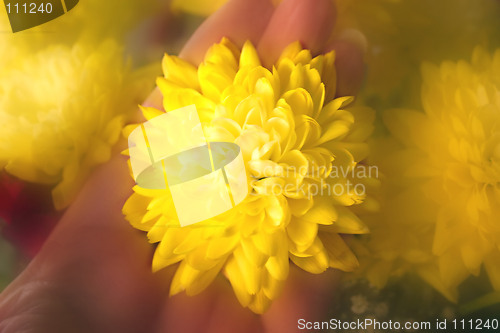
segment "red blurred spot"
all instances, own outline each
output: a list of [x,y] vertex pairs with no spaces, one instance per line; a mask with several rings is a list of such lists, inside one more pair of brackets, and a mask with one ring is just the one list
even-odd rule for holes
[[32,257],[38,252],[60,217],[61,213],[55,211],[51,198],[51,190],[50,186],[27,183],[10,176],[3,172],[0,172],[0,219],[7,222],[1,230],[2,236],[8,240],[21,250],[27,256]]

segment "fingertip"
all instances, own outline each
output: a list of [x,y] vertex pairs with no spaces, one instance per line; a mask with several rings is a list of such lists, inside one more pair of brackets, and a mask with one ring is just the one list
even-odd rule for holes
[[242,46],[247,39],[256,45],[259,41],[273,13],[275,8],[273,4],[270,0],[254,0],[250,1],[242,0],[232,0],[225,5],[218,11],[209,17],[198,29],[189,40],[183,49],[180,53],[180,57],[196,65],[201,62],[206,51],[212,44],[220,42],[223,37],[227,37],[238,46]]
[[367,48],[366,38],[359,31],[353,30],[340,34],[339,39],[332,42],[327,49],[327,51],[334,50],[336,54],[335,61],[337,73],[337,87],[336,96],[354,96],[359,92],[365,75],[365,60],[364,60]]
[[360,31],[356,29],[345,29],[338,34],[336,40],[348,42],[357,47],[363,54],[363,55],[367,53],[368,47],[368,42],[364,34]]
[[323,48],[330,36],[336,21],[336,8],[333,1],[329,0],[284,0],[275,11],[257,47],[265,65],[269,66],[276,61],[284,48],[291,43],[299,40],[304,47],[309,49],[314,53],[319,53]]

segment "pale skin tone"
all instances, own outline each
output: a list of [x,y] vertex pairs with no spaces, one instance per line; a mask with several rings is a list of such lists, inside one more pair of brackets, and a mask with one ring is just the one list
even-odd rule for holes
[[[39,332],[290,332],[297,331],[297,319],[321,320],[338,276],[338,272],[330,271],[321,275],[313,275],[296,269],[292,270],[283,294],[263,316],[257,315],[239,305],[226,279],[220,275],[207,290],[194,297],[189,297],[184,294],[168,297],[168,286],[175,267],[153,274],[150,269],[153,249],[142,232],[135,230],[124,220],[121,209],[126,199],[130,196],[133,183],[128,171],[125,157],[117,154],[112,160],[95,171],[72,206],[67,211],[41,251],[18,277],[0,296],[0,331],[4,333]],[[276,8],[267,0],[233,0],[208,19],[187,42],[180,56],[196,65],[200,63],[207,48],[225,35],[240,46],[249,38],[257,47],[265,65],[272,64],[286,45],[297,40],[317,54],[336,48],[337,56],[339,95],[353,94],[359,86],[363,74],[362,50],[350,41],[328,41],[335,24],[335,8],[330,0],[286,0]],[[146,100],[145,105],[161,105],[161,95],[156,91]]]

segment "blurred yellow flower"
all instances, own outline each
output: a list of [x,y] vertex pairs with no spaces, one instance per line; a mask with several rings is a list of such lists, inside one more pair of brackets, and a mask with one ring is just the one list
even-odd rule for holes
[[383,215],[369,223],[373,233],[370,238],[360,251],[367,275],[372,282],[381,286],[390,275],[415,270],[426,280],[451,299],[457,299],[456,287],[470,275],[478,275],[483,264],[494,288],[500,291],[500,225],[498,221],[500,214],[500,48],[492,56],[478,46],[472,56],[472,61],[444,62],[439,67],[429,64],[423,66],[422,104],[424,112],[398,109],[387,112],[384,118],[387,126],[398,142],[386,141],[378,145],[382,172],[387,176],[385,206]]
[[367,38],[369,47],[366,55],[367,67],[366,82],[361,97],[372,107],[384,109],[405,106],[417,107],[420,97],[419,67],[422,62],[431,62],[438,63],[444,60],[455,60],[467,58],[474,47],[480,45],[484,47],[500,45],[500,1],[480,0],[472,2],[468,0],[371,0],[367,1],[345,0],[337,0],[338,19],[334,37],[339,38],[345,29],[354,28],[360,30]]
[[211,1],[197,0],[173,0],[171,3],[172,9],[175,11],[180,11],[195,15],[202,16],[208,16],[213,13],[219,8],[229,0],[215,0]]
[[[140,80],[142,73],[138,71],[133,72],[123,58],[123,51],[115,41],[109,40],[99,44],[77,43],[72,47],[62,46],[50,46],[39,52],[29,55],[18,48],[9,48],[9,44],[0,43],[0,60],[6,65],[0,73],[0,167],[4,166],[9,173],[27,181],[57,185],[53,191],[54,205],[59,209],[66,207],[70,202],[79,186],[91,168],[109,159],[112,145],[118,140],[119,134],[126,119],[132,113],[151,87]],[[15,59],[10,55],[11,50],[24,54]]]
[[[336,77],[333,52],[313,58],[309,50],[303,50],[297,41],[286,49],[271,71],[262,66],[255,48],[249,41],[240,50],[226,38],[208,51],[202,64],[197,68],[177,57],[166,55],[163,61],[164,77],[158,79],[157,84],[163,95],[164,110],[144,107],[143,112],[148,120],[172,110],[195,104],[208,141],[236,142],[241,148],[247,172],[250,193],[242,203],[223,214],[190,226],[180,228],[169,191],[144,189],[137,186],[123,208],[126,217],[134,227],[148,232],[149,242],[158,244],[153,260],[153,270],[157,271],[167,266],[180,262],[171,285],[171,295],[184,291],[190,295],[200,293],[222,271],[229,280],[240,303],[257,313],[263,313],[278,296],[288,275],[290,258],[297,266],[311,273],[321,273],[329,267],[350,271],[358,266],[357,260],[339,234],[365,234],[368,230],[348,206],[367,205],[370,201],[365,194],[347,186],[372,181],[367,177],[352,177],[352,173],[364,166],[356,163],[366,158],[367,150],[365,141],[371,132],[374,113],[369,109],[361,107],[343,108],[352,101],[351,97],[335,98]],[[336,186],[337,191],[327,191]]]
[[[212,14],[229,1],[230,0],[214,0],[210,1],[202,0],[172,0],[171,7],[173,11],[179,11],[194,15],[203,16],[208,16]],[[281,3],[281,0],[270,0],[275,4]]]
[[[0,60],[2,64],[0,75],[0,141],[0,167],[23,180],[54,185],[53,198],[56,208],[63,209],[69,204],[92,167],[107,160],[112,145],[116,142],[125,121],[147,95],[151,87],[147,81],[156,74],[154,68],[132,69],[124,53],[125,35],[149,13],[158,8],[159,4],[156,0],[118,3],[108,1],[89,0],[81,2],[68,13],[52,21],[22,32],[12,33],[6,12],[0,10],[0,30],[6,32],[0,36]],[[108,24],[111,17],[116,21],[113,25]]]

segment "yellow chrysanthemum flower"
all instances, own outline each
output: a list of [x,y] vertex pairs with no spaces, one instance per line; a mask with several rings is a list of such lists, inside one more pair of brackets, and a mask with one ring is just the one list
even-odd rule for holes
[[[357,260],[339,234],[364,234],[368,230],[348,206],[367,204],[366,194],[348,188],[348,183],[361,184],[364,177],[353,177],[351,172],[362,167],[358,162],[364,159],[367,153],[366,139],[372,131],[373,111],[362,107],[343,108],[352,101],[351,97],[334,98],[336,81],[333,52],[313,58],[309,50],[303,50],[298,42],[288,46],[271,71],[262,66],[254,46],[248,41],[241,50],[226,39],[208,50],[203,63],[197,68],[178,57],[166,55],[163,62],[165,76],[156,81],[163,95],[164,111],[145,107],[143,113],[148,120],[172,110],[195,104],[208,141],[233,142],[241,146],[251,192],[242,203],[227,212],[216,217],[187,227],[179,227],[172,200],[168,191],[143,189],[137,186],[122,210],[133,226],[147,232],[150,243],[159,243],[153,259],[153,271],[180,262],[171,285],[171,295],[185,290],[190,296],[199,293],[222,271],[229,280],[241,304],[257,313],[263,313],[278,296],[288,275],[290,258],[297,266],[311,273],[320,273],[331,267],[349,271],[357,267]],[[345,191],[327,191],[336,185]]]
[[79,186],[91,168],[105,161],[110,157],[111,147],[118,140],[123,124],[136,109],[136,105],[144,98],[151,86],[139,80],[151,77],[131,70],[130,66],[123,59],[123,52],[116,42],[109,40],[98,45],[79,43],[72,47],[60,46],[52,46],[30,56],[24,55],[17,58],[10,57],[8,47],[2,52],[4,44],[0,43],[0,61],[7,60],[0,74],[0,167],[4,166],[9,173],[27,181],[57,185],[53,191],[53,197],[56,208],[63,208],[69,204]]
[[[54,205],[60,210],[69,204],[80,184],[92,167],[107,160],[111,146],[116,142],[126,118],[136,109],[136,105],[146,97],[151,86],[146,82],[157,74],[153,67],[135,70],[124,59],[123,46],[126,33],[160,5],[156,0],[148,0],[140,3],[128,2],[119,4],[107,1],[90,0],[82,1],[69,12],[49,22],[25,31],[10,33],[10,24],[5,11],[0,11],[0,30],[7,32],[0,37],[0,60],[2,64],[0,75],[0,171],[4,166],[8,172],[26,181],[56,185],[53,191]],[[112,16],[118,22],[110,27],[109,21]]]
[[386,198],[385,214],[373,223],[373,233],[365,248],[368,276],[374,281],[383,283],[388,275],[413,269],[452,300],[457,298],[456,287],[470,275],[478,276],[483,263],[494,289],[500,290],[500,146],[500,48],[492,56],[480,48],[476,48],[471,61],[445,62],[439,67],[427,64],[422,67],[423,76],[422,101],[424,112],[405,110],[392,110],[385,114],[385,124],[400,143],[385,143],[379,146],[386,165],[381,168],[391,181],[387,183],[387,192],[393,194]]

